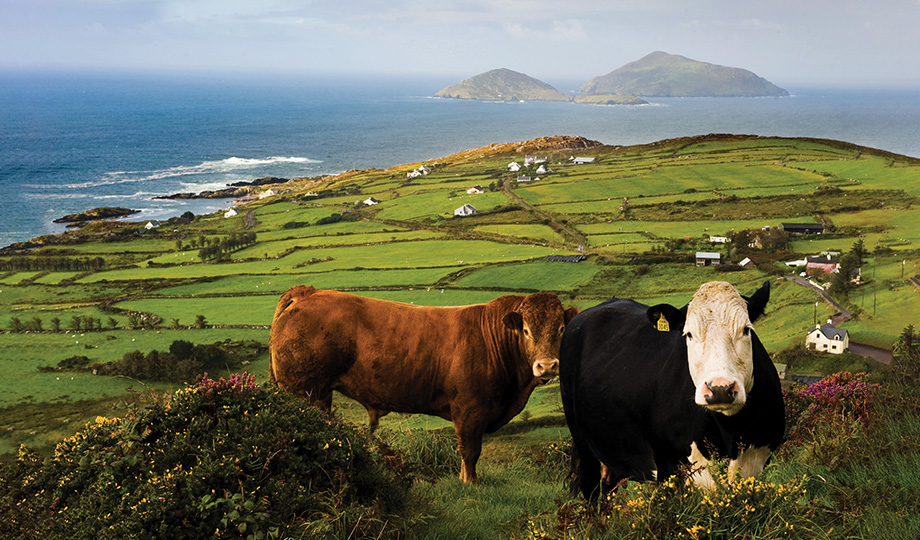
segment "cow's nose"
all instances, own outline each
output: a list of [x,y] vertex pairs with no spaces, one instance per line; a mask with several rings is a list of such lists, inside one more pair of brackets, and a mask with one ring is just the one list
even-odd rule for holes
[[740,391],[739,383],[730,381],[724,378],[716,378],[711,381],[704,384],[703,395],[707,403],[711,405],[724,404],[732,404]]
[[536,361],[533,365],[533,372],[534,376],[545,380],[557,376],[559,364],[558,359],[553,359],[551,360],[542,360]]

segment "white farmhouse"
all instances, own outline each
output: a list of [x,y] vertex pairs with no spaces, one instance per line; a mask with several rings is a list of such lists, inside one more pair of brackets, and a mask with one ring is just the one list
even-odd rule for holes
[[806,348],[810,350],[835,354],[841,354],[849,349],[849,344],[848,331],[837,328],[830,324],[824,325],[817,325],[814,329],[810,330],[806,338]]
[[514,161],[510,163],[507,166],[510,172],[516,172],[520,171],[521,167],[521,166],[518,162]]
[[156,220],[151,220],[146,223],[145,228],[147,230],[151,230],[155,228],[159,228],[161,225],[160,221]]
[[454,215],[464,217],[462,216],[467,216],[476,214],[476,209],[471,205],[467,203],[460,207],[454,210]]
[[231,208],[224,213],[224,218],[229,218],[238,215],[238,212],[233,208]]

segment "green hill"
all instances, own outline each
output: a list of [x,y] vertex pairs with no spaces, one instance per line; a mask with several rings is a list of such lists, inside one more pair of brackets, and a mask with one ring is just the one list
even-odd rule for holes
[[507,69],[502,68],[489,71],[464,80],[457,84],[449,86],[436,93],[435,97],[461,99],[497,101],[539,100],[544,101],[567,101],[571,99],[548,84],[524,74]]
[[637,61],[627,64],[608,74],[593,79],[580,88],[585,94],[626,94],[647,97],[739,97],[788,96],[787,91],[747,70],[706,63],[658,51],[650,54]]

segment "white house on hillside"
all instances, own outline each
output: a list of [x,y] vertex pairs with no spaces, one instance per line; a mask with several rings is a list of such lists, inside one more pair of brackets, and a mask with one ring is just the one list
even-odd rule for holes
[[521,167],[521,166],[518,162],[514,161],[508,164],[508,168],[510,172],[516,172],[520,171]]
[[467,216],[476,214],[476,209],[471,205],[467,203],[460,207],[454,210],[454,216]]
[[231,208],[225,212],[224,215],[225,218],[229,218],[238,215],[238,212],[233,208]]
[[817,325],[814,329],[810,330],[806,338],[806,349],[835,354],[841,354],[849,349],[849,344],[848,331],[837,328],[830,324]]

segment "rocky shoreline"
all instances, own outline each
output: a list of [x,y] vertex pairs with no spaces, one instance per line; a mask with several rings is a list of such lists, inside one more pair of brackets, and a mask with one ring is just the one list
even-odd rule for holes
[[225,198],[237,198],[244,197],[250,194],[252,187],[282,183],[287,182],[289,179],[274,177],[264,177],[248,182],[237,182],[229,184],[227,188],[210,191],[203,191],[199,193],[178,193],[169,195],[153,197],[153,199],[162,200],[212,199]]
[[69,214],[53,220],[53,223],[59,223],[76,224],[93,221],[111,219],[121,218],[142,212],[134,209],[119,207],[98,207],[75,214]]

